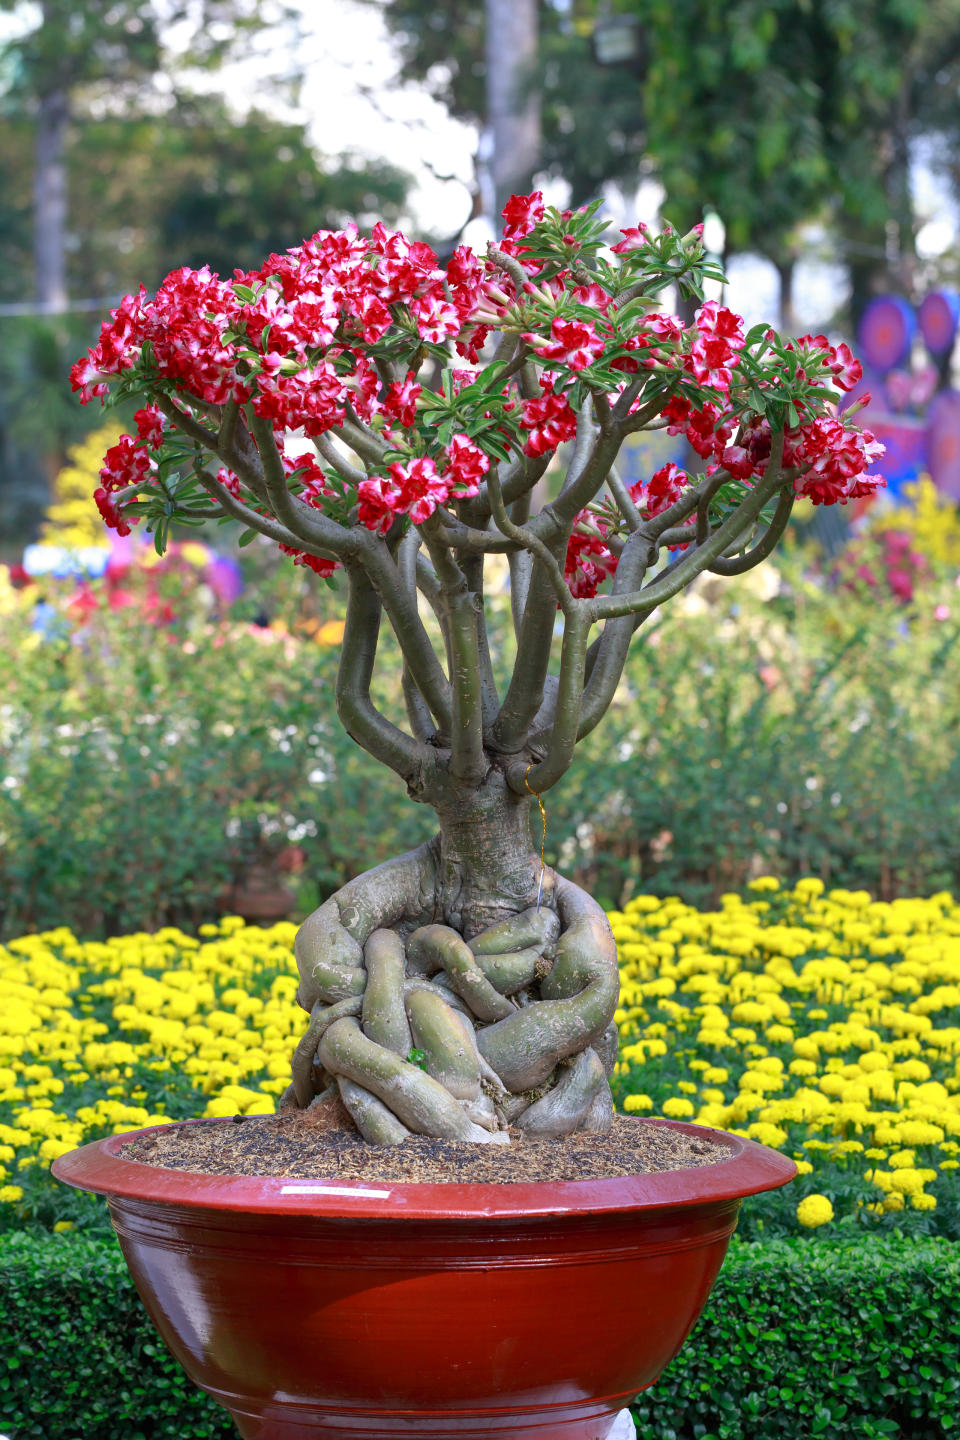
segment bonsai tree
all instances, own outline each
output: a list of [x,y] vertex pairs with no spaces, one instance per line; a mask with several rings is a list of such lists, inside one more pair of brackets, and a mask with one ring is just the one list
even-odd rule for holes
[[[530,831],[531,804],[558,783],[613,699],[635,631],[700,574],[738,575],[764,561],[782,536],[798,494],[827,505],[870,493],[886,482],[867,468],[883,447],[836,412],[836,400],[862,373],[848,349],[814,335],[790,342],[702,297],[704,278],[721,278],[704,257],[700,234],[628,228],[609,246],[597,205],[558,213],[536,193],[509,199],[502,240],[482,258],[461,245],[443,270],[430,247],[386,230],[322,232],[253,272],[174,271],[154,295],[127,296],[71,376],[84,401],[142,399],[136,429],[108,451],[95,497],[106,523],[123,534],[142,523],[162,551],[172,526],[230,519],[273,541],[298,564],[347,586],[347,611],[335,703],[352,739],[404,780],[411,799],[436,811],[436,838],[350,882],[305,920],[296,941],[300,1002],[311,1018],[294,1057],[291,1099],[302,1108],[333,1085],[366,1139],[392,1145],[412,1132],[464,1140],[504,1140],[508,1125],[549,1137],[610,1126],[618,977],[614,942],[600,905],[546,865]],[[490,556],[507,556],[516,651],[510,682],[498,690],[484,619],[484,570]],[[704,459],[702,474],[667,464],[640,484],[627,485],[615,464],[628,436],[664,427]],[[377,709],[370,687],[384,620],[402,651],[406,723]],[[689,328],[660,308],[669,285],[702,301]]]

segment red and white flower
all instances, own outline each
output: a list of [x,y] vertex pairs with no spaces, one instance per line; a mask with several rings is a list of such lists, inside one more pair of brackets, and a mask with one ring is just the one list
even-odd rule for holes
[[605,341],[599,336],[593,323],[576,320],[565,320],[558,317],[552,321],[550,341],[531,333],[523,335],[529,345],[537,351],[540,359],[563,363],[575,371],[583,370],[595,361],[604,351]]
[[531,457],[541,456],[556,449],[559,444],[576,437],[577,417],[564,396],[549,392],[541,397],[523,402],[521,409],[521,426],[530,432],[523,452]]
[[620,231],[625,238],[611,247],[612,253],[620,255],[627,254],[637,249],[645,247],[648,243],[648,228],[643,222],[634,227],[629,227]]
[[504,222],[502,233],[506,239],[519,239],[529,234],[543,218],[545,211],[542,192],[536,191],[528,195],[512,195],[501,212]]

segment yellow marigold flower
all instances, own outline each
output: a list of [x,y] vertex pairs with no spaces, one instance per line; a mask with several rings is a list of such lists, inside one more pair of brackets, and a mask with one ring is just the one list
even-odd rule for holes
[[795,1161],[797,1168],[798,1174],[802,1175],[812,1173],[814,1167],[809,1161],[801,1159]]
[[651,1098],[644,1094],[630,1094],[625,1097],[623,1103],[623,1108],[625,1112],[630,1113],[652,1110],[653,1106],[653,1102]]
[[938,1126],[925,1121],[906,1120],[901,1122],[897,1128],[896,1133],[898,1140],[905,1145],[930,1145],[939,1144],[945,1137],[944,1131]]
[[697,1093],[697,1086],[695,1083],[687,1081],[680,1081],[677,1083],[677,1087],[683,1094],[692,1095]]
[[669,1118],[687,1119],[693,1116],[695,1112],[693,1104],[688,1100],[677,1097],[670,1097],[663,1103],[662,1110],[663,1115]]
[[9,1203],[15,1203],[23,1198],[23,1188],[15,1185],[5,1185],[0,1187],[0,1204]]
[[772,1124],[760,1121],[750,1124],[747,1128],[748,1137],[755,1140],[759,1143],[774,1148],[781,1148],[786,1142],[788,1133],[780,1127]]
[[937,1205],[936,1197],[922,1192],[920,1193],[912,1194],[910,1198],[911,1207],[918,1210],[924,1210],[931,1211],[935,1209]]
[[891,1177],[890,1184],[891,1190],[906,1195],[914,1195],[919,1194],[923,1187],[924,1181],[922,1175],[915,1169],[908,1168],[894,1171]]
[[822,1225],[830,1223],[834,1217],[834,1212],[832,1204],[826,1195],[814,1194],[805,1197],[798,1205],[796,1213],[799,1223],[806,1228],[816,1228]]
[[794,894],[806,901],[822,894],[825,887],[823,881],[817,877],[802,877],[794,887]]
[[884,1196],[883,1205],[883,1209],[887,1212],[895,1212],[903,1210],[905,1206],[905,1201],[903,1195],[897,1192],[891,1192]]

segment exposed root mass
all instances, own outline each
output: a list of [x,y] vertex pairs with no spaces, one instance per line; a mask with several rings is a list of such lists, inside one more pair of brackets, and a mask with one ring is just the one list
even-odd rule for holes
[[528,906],[471,935],[459,932],[443,914],[434,848],[426,845],[351,882],[306,920],[296,940],[301,1002],[311,1019],[292,1061],[293,1083],[285,1098],[303,1109],[320,1093],[337,1093],[363,1137],[377,1146],[398,1144],[411,1133],[453,1140],[504,1141],[510,1124],[540,1138],[608,1129],[613,1116],[608,1080],[616,1055],[616,1031],[611,1022],[618,999],[616,948],[602,908],[577,886],[549,871],[542,904]]

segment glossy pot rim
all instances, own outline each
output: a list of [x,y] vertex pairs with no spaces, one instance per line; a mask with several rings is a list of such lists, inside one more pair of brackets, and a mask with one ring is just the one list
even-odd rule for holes
[[[658,1117],[644,1117],[635,1123],[668,1128],[731,1148],[733,1154],[708,1165],[650,1174],[571,1181],[483,1184],[343,1180],[280,1176],[227,1176],[161,1168],[121,1157],[119,1150],[135,1138],[162,1132],[172,1126],[152,1126],[91,1142],[55,1159],[51,1170],[57,1179],[76,1188],[114,1198],[209,1211],[337,1219],[420,1220],[519,1219],[528,1217],[664,1210],[733,1201],[784,1186],[798,1173],[793,1160],[752,1140],[707,1127]],[[231,1118],[176,1123],[233,1124]]]

